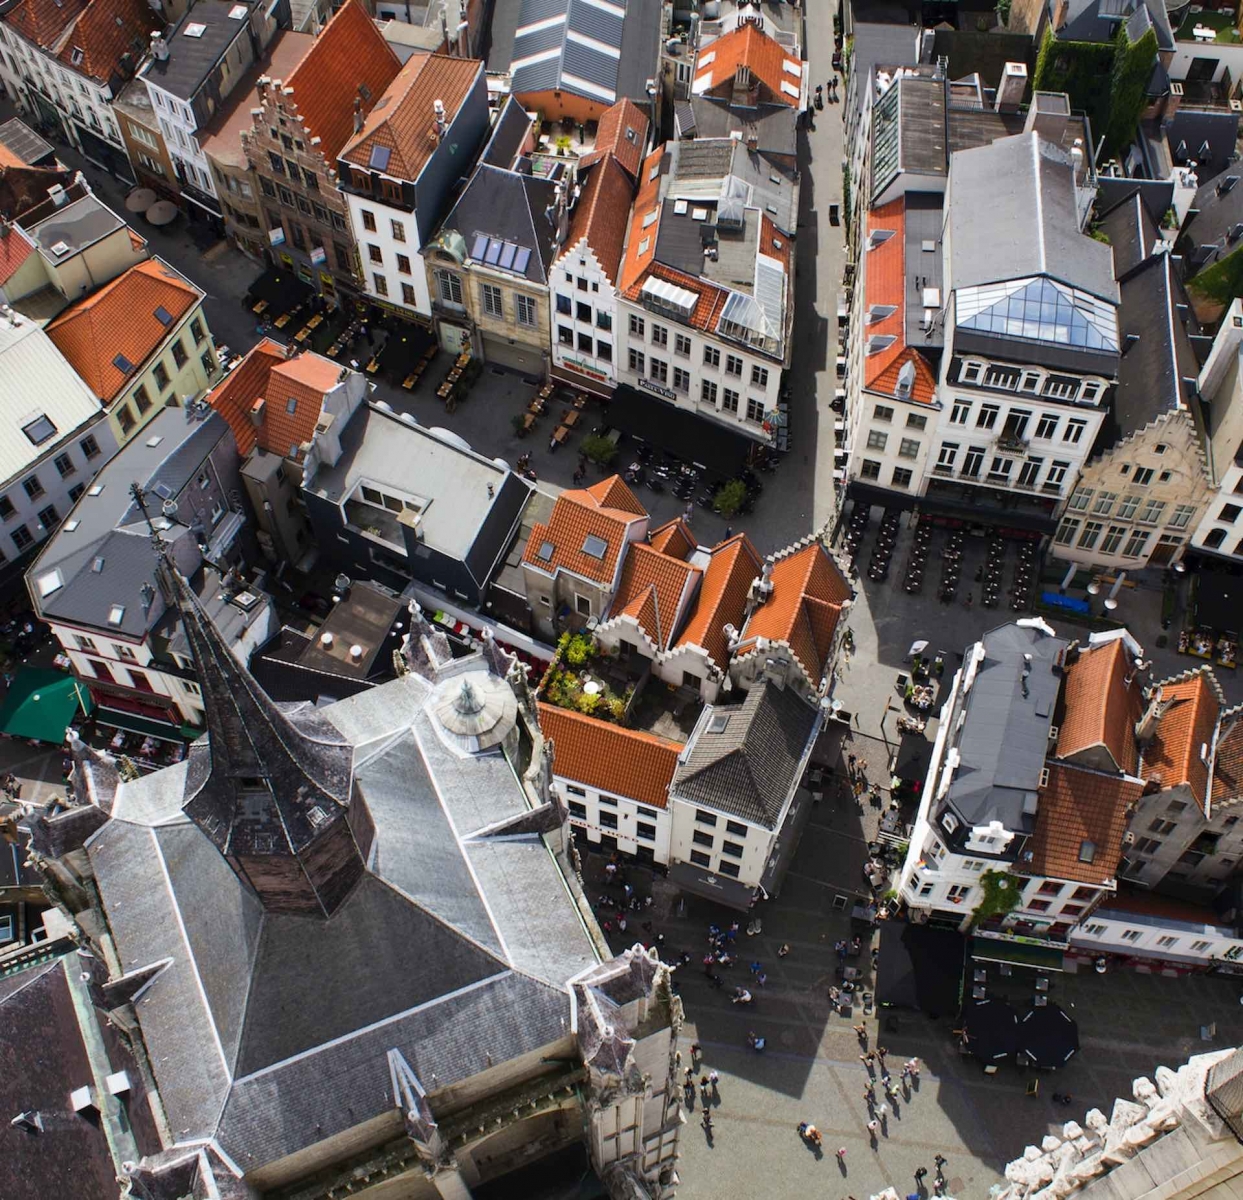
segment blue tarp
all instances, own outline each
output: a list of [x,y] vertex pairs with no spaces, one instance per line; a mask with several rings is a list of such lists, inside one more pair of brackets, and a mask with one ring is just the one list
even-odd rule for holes
[[1090,614],[1090,606],[1088,601],[1081,599],[1063,595],[1059,593],[1046,591],[1041,594],[1041,602],[1047,605],[1064,609],[1078,613]]

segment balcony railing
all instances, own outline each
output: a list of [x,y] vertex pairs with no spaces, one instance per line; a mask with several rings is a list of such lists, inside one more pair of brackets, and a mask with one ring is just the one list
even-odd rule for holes
[[1019,434],[1004,430],[996,438],[995,445],[1000,450],[1006,450],[1014,452],[1023,452],[1029,444],[1029,439]]

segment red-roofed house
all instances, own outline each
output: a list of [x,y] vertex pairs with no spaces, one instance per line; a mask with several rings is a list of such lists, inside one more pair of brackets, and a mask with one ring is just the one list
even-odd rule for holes
[[753,24],[748,22],[702,46],[697,54],[691,88],[692,95],[710,97],[748,108],[781,103],[798,110],[806,107],[807,99],[806,74],[807,64]]
[[71,365],[105,405],[119,446],[133,438],[165,407],[199,399],[215,379],[218,368],[214,345],[202,306],[204,293],[160,258],[143,261],[70,306],[47,326],[48,335]]
[[621,282],[622,262],[634,191],[634,178],[639,170],[649,122],[630,100],[623,100],[608,110],[601,119],[595,150],[580,160],[568,235],[550,273],[553,295],[552,330],[552,373],[573,385],[602,396],[611,396],[617,381],[617,290]]
[[299,563],[315,544],[304,507],[296,503],[309,450],[314,445],[326,449],[330,458],[340,453],[340,440],[345,427],[366,396],[366,377],[315,353],[305,352],[289,357],[289,348],[269,339],[262,339],[206,398],[213,408],[227,420],[234,433],[242,461],[241,476],[257,520],[257,536],[263,551],[274,562]]
[[[293,203],[266,203],[270,231],[280,228],[282,240],[271,249],[277,262],[330,297],[343,287],[352,293],[359,288],[349,206],[337,185],[340,156],[397,78],[402,65],[360,0],[346,0],[285,80],[260,85],[252,124],[242,135],[248,160],[266,197],[289,198]],[[391,194],[402,195],[400,184],[389,180]],[[379,167],[374,181],[377,194],[382,191]]]

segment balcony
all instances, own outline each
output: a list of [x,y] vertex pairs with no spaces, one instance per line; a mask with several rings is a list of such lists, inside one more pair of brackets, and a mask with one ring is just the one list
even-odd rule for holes
[[1014,453],[1023,453],[1029,445],[1029,439],[1013,429],[1004,429],[995,440],[995,445],[998,450]]

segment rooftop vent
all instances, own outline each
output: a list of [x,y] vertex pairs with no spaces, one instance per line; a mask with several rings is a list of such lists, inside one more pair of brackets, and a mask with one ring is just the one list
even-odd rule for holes
[[53,244],[50,248],[52,254],[58,258],[62,257],[70,252],[71,248],[65,241],[61,240]]
[[10,1127],[23,1129],[29,1133],[42,1133],[44,1126],[41,1114],[36,1110],[28,1110],[20,1113],[10,1120]]
[[206,31],[206,25],[198,22],[192,22],[186,26],[183,32],[184,36],[194,38],[201,38]]

